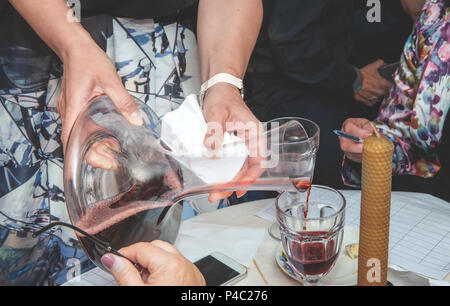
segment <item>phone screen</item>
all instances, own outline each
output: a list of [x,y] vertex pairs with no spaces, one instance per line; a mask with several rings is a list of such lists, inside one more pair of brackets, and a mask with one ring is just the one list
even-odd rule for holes
[[208,255],[194,263],[203,275],[205,279],[207,286],[219,286],[233,278],[239,275],[239,273],[233,269],[223,263],[212,256]]

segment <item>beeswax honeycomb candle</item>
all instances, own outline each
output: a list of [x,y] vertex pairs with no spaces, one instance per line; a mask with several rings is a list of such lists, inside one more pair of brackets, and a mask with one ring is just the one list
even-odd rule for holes
[[394,147],[392,142],[385,137],[380,135],[374,126],[375,131],[375,135],[366,138],[363,144],[362,177],[362,185],[361,208],[359,249],[358,266],[358,286],[385,286],[387,283],[387,275],[389,240],[390,210],[391,198],[392,176],[392,159]]

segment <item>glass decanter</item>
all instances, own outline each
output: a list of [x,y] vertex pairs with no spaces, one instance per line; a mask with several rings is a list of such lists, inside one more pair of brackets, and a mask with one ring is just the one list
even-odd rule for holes
[[[136,103],[144,121],[143,126],[134,126],[129,123],[107,96],[101,96],[94,101],[79,116],[71,132],[65,154],[64,175],[64,184],[67,207],[72,224],[116,250],[137,242],[148,242],[158,239],[173,243],[176,238],[181,220],[182,200],[216,191],[259,190],[288,191],[303,190],[303,182],[310,182],[314,168],[316,148],[302,145],[296,148],[295,143],[303,143],[309,137],[300,123],[291,121],[277,127],[272,126],[251,139],[244,139],[225,145],[221,152],[236,151],[238,156],[231,154],[220,155],[178,154],[161,138],[161,120],[148,106],[136,99]],[[95,243],[84,234],[77,232],[77,236],[89,257],[101,268],[100,258],[105,252],[105,248]],[[220,175],[213,180],[206,180],[203,174],[226,165],[235,165],[241,161],[240,171],[233,177],[220,182]],[[256,156],[242,151],[242,146],[249,147],[250,142],[260,147]],[[245,173],[249,171],[258,172],[258,179],[249,181]]]

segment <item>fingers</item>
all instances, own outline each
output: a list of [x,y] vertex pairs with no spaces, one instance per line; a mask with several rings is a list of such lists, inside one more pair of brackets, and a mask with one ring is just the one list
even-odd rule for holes
[[[350,118],[345,121],[343,125],[342,130],[347,133],[351,134],[364,139],[370,136],[374,133],[369,120],[362,118]],[[346,138],[340,137],[340,145],[342,150],[348,158],[356,162],[361,162],[362,158],[363,144],[357,143],[351,140]]]
[[88,152],[86,156],[86,160],[92,167],[108,170],[116,169],[118,166],[114,153],[120,150],[119,144],[109,139],[104,139],[97,142],[92,145]]
[[[121,253],[148,270],[142,274],[147,285],[196,286],[205,285],[204,278],[196,266],[189,261],[172,245],[166,242],[160,241],[154,241],[150,243],[138,243],[120,250]],[[139,283],[135,274],[130,273],[127,277],[122,279],[121,282],[127,284]]]
[[[251,185],[262,175],[265,170],[262,166],[262,162],[266,159],[260,154],[259,149],[255,154],[257,155],[252,155],[252,150],[249,148],[250,154],[246,161],[239,172],[235,177],[229,184],[235,186],[243,187]],[[212,192],[209,196],[208,200],[212,203],[230,196],[234,193],[232,192]],[[240,198],[247,193],[245,190],[236,191],[237,198]]]
[[[231,132],[241,138],[245,139],[250,156],[240,171],[230,183],[234,185],[251,185],[262,173],[260,159],[261,161],[260,143],[248,140],[258,139],[263,126],[250,110],[243,100],[238,90],[232,85],[219,83],[209,89],[205,97],[203,108],[205,118],[208,123],[208,132],[205,138],[205,146],[210,150],[217,150],[222,146],[224,132]],[[211,192],[209,198],[209,202],[215,202],[221,199],[231,196],[232,192],[225,191],[223,192]],[[247,192],[242,190],[235,193],[240,198]]]
[[244,196],[247,192],[248,191],[243,190],[245,191],[237,191],[235,192],[237,197],[240,198]]
[[382,96],[383,97],[386,93],[386,88],[381,85],[382,80],[378,78],[374,77],[369,77],[371,78],[366,78],[368,79],[363,86],[365,87],[355,94],[355,98],[359,98],[357,100],[367,105],[372,106],[378,102]]
[[381,59],[379,59],[373,63],[374,66],[377,70],[382,67],[388,65]]
[[180,254],[176,248],[169,244],[161,241],[154,241],[150,243],[137,243],[119,250],[120,253],[129,258],[143,267],[147,269],[150,275],[160,267],[170,263],[169,254],[176,255]]
[[109,270],[120,287],[121,286],[143,286],[144,282],[139,272],[130,261],[122,257],[118,256],[109,253],[104,255],[101,259],[101,261],[105,268]]
[[361,69],[362,79],[362,89],[355,94],[355,99],[360,102],[370,107],[374,105],[384,96],[388,95],[389,91],[392,86],[390,82],[382,77],[379,73],[378,69],[386,65],[386,64],[383,60],[379,59]]
[[111,99],[116,106],[121,112],[128,121],[133,125],[139,126],[143,124],[143,119],[141,114],[138,109],[134,100],[125,88],[117,77],[111,77],[111,80],[104,87],[105,92]]
[[362,158],[363,144],[356,143],[351,140],[344,138],[340,138],[340,146],[346,157],[356,162],[360,163],[362,160]]
[[224,199],[229,197],[234,193],[232,192],[211,192],[209,195],[208,200],[211,204],[212,203],[216,202],[222,199]]
[[[236,186],[243,187],[251,185],[262,175],[265,170],[262,166],[262,161],[265,159],[259,156],[257,157],[248,157],[248,159],[234,179],[229,184]],[[217,201],[231,196],[234,192],[211,192],[208,199],[211,204]],[[239,199],[248,192],[244,190],[239,190],[241,191],[236,191],[236,195]]]
[[249,157],[248,160],[248,165],[246,170],[242,177],[238,180],[240,184],[244,186],[253,184],[263,173],[265,170],[262,166],[262,164],[263,158],[259,157]]
[[205,140],[205,146],[209,149],[218,149],[222,145],[223,139],[223,134],[227,129],[227,124],[235,122],[241,122],[245,123],[253,120],[247,120],[249,116],[249,112],[252,115],[242,98],[238,90],[232,85],[225,83],[219,83],[210,88],[207,92],[204,100],[203,111],[205,118],[208,124],[208,131]]
[[343,138],[341,138],[340,141],[340,145],[342,150],[346,155],[350,153],[354,154],[358,154],[362,153],[363,148],[363,144],[357,143],[349,139]]
[[[212,151],[219,150],[222,146],[224,135],[225,127],[224,129],[226,119],[223,118],[224,113],[216,112],[209,116],[207,126],[207,132],[205,137],[204,144],[207,149]],[[209,194],[208,201],[211,203],[213,203],[228,197],[232,195],[232,192],[212,192]],[[215,152],[210,152],[213,154]]]
[[375,73],[379,80],[380,89],[385,91],[383,92],[386,93],[386,89],[389,89],[392,85],[393,84],[379,74],[379,68],[381,68],[387,65],[387,63],[380,59],[375,62],[374,61]]
[[226,122],[227,121],[226,116],[226,112],[220,112],[214,111],[216,112],[209,112],[207,117],[205,118],[207,121],[207,131],[205,137],[204,144],[207,149],[212,151],[217,150],[222,147]]
[[347,133],[351,134],[364,139],[372,135],[374,131],[373,130],[370,124],[370,121],[364,118],[350,118],[345,121],[343,125],[342,130]]
[[[99,48],[95,44],[95,48],[87,48],[83,53],[74,53],[65,60],[63,79],[60,97],[58,101],[57,108],[61,116],[62,124],[62,131],[61,138],[62,139],[64,151],[68,140],[70,132],[80,112],[96,97],[104,94],[108,95],[116,106],[130,123],[136,125],[141,125],[143,121],[142,117],[133,99],[124,88],[113,64],[106,54]],[[93,159],[97,158],[97,162],[100,162],[99,158],[94,155]],[[85,65],[87,61],[90,65]]]
[[225,127],[224,129],[225,124],[225,120],[219,114],[210,116],[207,126],[207,131],[205,137],[204,144],[207,149],[212,151],[219,150],[222,146],[224,135]]
[[180,254],[180,252],[171,244],[167,242],[159,240],[155,240],[150,243],[152,245],[166,251],[166,252],[174,254]]

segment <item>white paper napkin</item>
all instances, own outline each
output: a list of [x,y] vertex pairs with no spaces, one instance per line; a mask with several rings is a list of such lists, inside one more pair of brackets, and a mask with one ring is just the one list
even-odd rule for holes
[[197,95],[189,95],[178,109],[168,113],[162,117],[161,138],[164,143],[169,146],[173,153],[173,157],[188,168],[207,184],[223,183],[231,181],[241,169],[248,156],[248,149],[241,139],[233,134],[228,132],[225,133],[223,142],[224,148],[219,154],[214,157],[209,156],[208,150],[204,145],[204,141],[207,130],[207,125],[197,99]]

